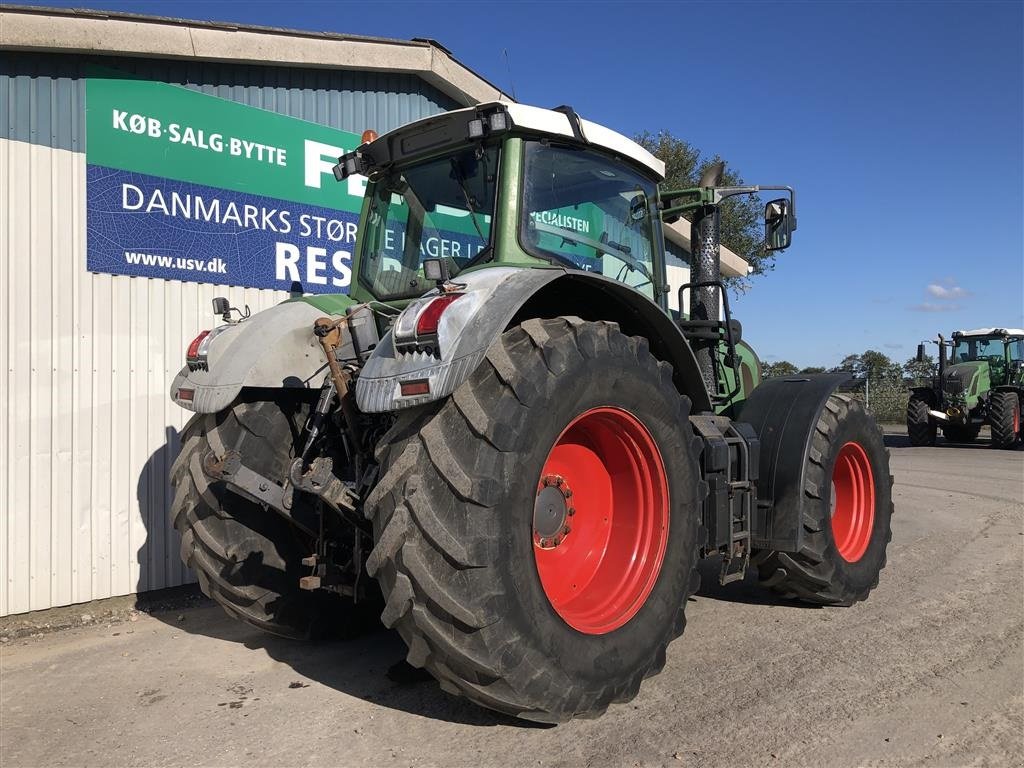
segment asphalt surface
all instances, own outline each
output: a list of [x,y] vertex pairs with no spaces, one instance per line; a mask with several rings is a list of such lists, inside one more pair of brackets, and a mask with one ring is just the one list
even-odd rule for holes
[[670,647],[666,671],[645,683],[634,702],[613,706],[604,717],[545,729],[500,717],[449,696],[398,664],[405,650],[398,636],[380,629],[343,642],[308,645],[268,637],[232,621],[208,603],[99,622],[30,637],[7,637],[0,650],[0,763],[4,766],[226,765],[507,766],[556,765],[829,765],[1022,765],[1024,747],[1024,452],[995,451],[985,443],[972,447],[909,448],[902,437],[890,437],[896,508],[888,566],[870,600],[851,608],[807,608],[774,599],[750,581],[720,589],[709,566],[704,587],[688,607],[689,625],[684,637]]

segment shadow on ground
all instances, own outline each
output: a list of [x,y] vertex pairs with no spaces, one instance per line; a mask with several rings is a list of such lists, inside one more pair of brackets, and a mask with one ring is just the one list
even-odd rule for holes
[[743,580],[723,585],[719,584],[720,562],[719,558],[710,558],[700,562],[697,567],[701,577],[701,586],[693,597],[725,602],[752,605],[769,605],[804,610],[817,610],[821,607],[784,598],[759,584],[755,568],[749,568]]
[[[956,443],[948,441],[940,435],[936,441],[936,445],[931,447],[937,449],[964,449],[1001,451],[1005,450],[1016,451],[1024,451],[1024,443],[1020,442],[1012,449],[998,449],[993,446],[991,440],[986,437],[981,437],[970,443]],[[884,441],[887,448],[908,448],[912,447],[906,434],[885,434]]]
[[314,681],[345,694],[385,707],[441,721],[480,726],[544,727],[486,710],[442,691],[430,675],[405,663],[406,646],[397,633],[386,629],[379,623],[376,612],[365,611],[348,629],[347,637],[329,640],[303,641],[274,636],[229,617],[218,605],[201,594],[196,586],[177,606],[165,606],[150,612],[151,616],[180,631],[201,635],[225,642],[240,644],[253,653],[264,652],[271,658],[292,668],[298,677],[293,687],[302,687],[306,680]]
[[180,537],[169,520],[171,497],[169,470],[180,448],[180,437],[174,429],[167,429],[166,443],[149,458],[137,482],[137,497],[147,536],[137,553],[140,570],[136,608],[181,631],[242,645],[254,652],[262,651],[275,660],[289,665],[298,675],[355,697],[384,706],[435,719],[473,725],[511,725],[535,727],[529,723],[488,711],[442,691],[430,675],[405,663],[406,646],[396,632],[386,630],[379,622],[380,605],[358,605],[350,621],[342,622],[338,639],[302,642],[274,636],[229,617],[216,603],[201,594],[197,585],[146,592],[167,583],[162,575],[178,567]]

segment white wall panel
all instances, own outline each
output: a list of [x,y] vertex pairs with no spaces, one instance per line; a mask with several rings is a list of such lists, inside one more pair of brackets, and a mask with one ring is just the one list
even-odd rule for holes
[[282,292],[87,273],[85,266],[85,160],[83,154],[0,138],[0,390],[0,616],[181,584],[192,579],[178,559],[178,540],[167,515],[170,497],[168,471],[178,448],[178,434],[189,415],[168,400],[169,381],[182,364],[185,347],[199,331],[214,324],[209,304],[215,295],[226,295],[236,307],[248,303],[255,313],[288,297]]

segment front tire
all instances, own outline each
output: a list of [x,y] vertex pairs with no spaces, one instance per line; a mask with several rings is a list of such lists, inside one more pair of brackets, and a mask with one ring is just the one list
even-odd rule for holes
[[757,557],[760,577],[764,585],[785,596],[820,605],[848,605],[865,599],[878,583],[880,571],[885,567],[887,543],[891,540],[892,478],[889,472],[889,459],[880,429],[861,403],[843,394],[832,394],[816,425],[806,466],[805,509],[803,524],[803,545],[797,553],[765,552]]
[[[643,679],[662,670],[668,643],[683,632],[686,599],[696,588],[698,509],[703,488],[697,464],[699,442],[688,423],[689,401],[674,388],[671,367],[653,358],[644,339],[625,337],[614,324],[561,318],[528,321],[504,333],[491,347],[484,362],[448,400],[402,416],[380,446],[381,479],[365,505],[373,522],[376,545],[367,564],[388,599],[381,620],[398,631],[408,645],[408,663],[428,670],[445,689],[494,710],[536,721],[559,722],[577,715],[597,716],[612,702],[633,699]],[[584,556],[572,564],[573,541],[618,530],[650,543],[637,551],[658,564],[617,581],[605,561],[630,572],[612,552],[619,540],[612,536],[592,574]],[[581,473],[571,456],[587,452],[593,470]],[[600,507],[607,482],[619,505]],[[654,524],[640,524],[647,509]],[[622,463],[608,474],[606,462]]]
[[908,435],[911,445],[917,447],[935,445],[937,429],[935,422],[929,414],[929,410],[934,408],[934,397],[924,393],[915,392],[909,397],[906,414],[906,423]]
[[1019,396],[1016,392],[1005,390],[999,390],[992,393],[989,405],[989,418],[993,445],[999,448],[1008,449],[1013,447],[1021,437],[1021,405]]

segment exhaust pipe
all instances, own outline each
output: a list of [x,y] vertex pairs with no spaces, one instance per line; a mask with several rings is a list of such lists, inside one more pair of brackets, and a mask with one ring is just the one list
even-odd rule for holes
[[[691,226],[691,282],[697,283],[721,280],[720,255],[720,213],[717,205],[702,205],[695,210]],[[717,286],[704,286],[690,289],[690,321],[719,321],[720,315],[719,290]],[[697,339],[693,345],[698,364],[708,392],[715,393],[718,386],[714,365],[714,357],[717,341],[709,339]],[[700,188],[718,187],[724,170],[724,163],[720,162],[712,165],[705,171],[699,182]]]

